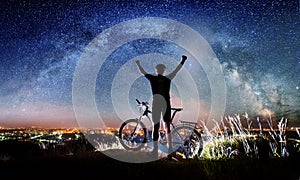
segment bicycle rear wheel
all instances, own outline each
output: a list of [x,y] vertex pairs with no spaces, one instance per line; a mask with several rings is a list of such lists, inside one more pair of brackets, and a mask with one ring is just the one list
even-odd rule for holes
[[131,150],[136,151],[140,150],[145,144],[147,141],[147,134],[146,136],[147,131],[145,125],[141,122],[138,121],[138,119],[129,119],[122,123],[121,127],[120,125],[119,133],[119,137],[121,145],[127,150]]
[[190,126],[176,126],[172,131],[172,143],[173,151],[180,155],[185,159],[192,159],[200,157],[201,154],[203,149],[203,141],[201,135],[194,127]]

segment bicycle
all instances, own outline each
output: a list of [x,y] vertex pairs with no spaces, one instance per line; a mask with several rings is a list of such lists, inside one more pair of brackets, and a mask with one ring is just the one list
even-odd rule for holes
[[[173,120],[177,112],[183,111],[183,108],[171,108],[172,112],[171,121],[171,127],[172,147],[174,152],[179,155],[184,159],[198,158],[203,150],[203,141],[200,132],[196,131],[198,130],[197,123],[187,121],[179,120],[179,124],[174,125]],[[143,121],[146,117],[152,124],[152,121],[149,115],[151,113],[150,108],[148,102],[141,102],[137,99],[135,100],[142,111],[141,115],[137,118],[129,119],[123,122],[120,127],[118,136],[120,140],[121,145],[127,150],[138,151],[142,149],[149,142],[151,142],[151,136]],[[165,132],[163,128],[161,128],[159,139],[159,143],[164,146],[168,143],[165,136]]]

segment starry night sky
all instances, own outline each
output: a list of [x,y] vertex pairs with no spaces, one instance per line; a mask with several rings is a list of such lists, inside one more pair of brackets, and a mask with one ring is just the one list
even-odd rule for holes
[[[0,126],[31,126],[54,127],[70,127],[77,126],[72,104],[72,87],[73,75],[78,61],[89,43],[104,30],[124,21],[137,18],[154,17],[171,19],[184,24],[195,30],[208,42],[222,66],[226,83],[227,102],[226,109],[226,114],[242,114],[246,112],[253,116],[273,114],[275,120],[279,120],[283,117],[288,118],[292,123],[300,123],[300,0],[285,0],[227,1],[223,0],[213,1],[82,1],[16,1],[0,1],[0,50]],[[118,118],[113,107],[111,96],[112,82],[118,70],[130,60],[145,54],[159,54],[180,61],[180,56],[186,52],[175,44],[156,39],[142,39],[125,44],[117,49],[105,60],[99,72],[96,84],[96,100],[99,112],[109,125]],[[132,85],[131,100],[134,108],[135,99],[148,100],[151,94],[148,82],[141,77]],[[200,67],[196,78],[201,102],[209,104],[210,92],[205,74]],[[192,72],[193,56],[184,67],[187,71]],[[201,113],[205,114],[206,107],[202,106]],[[176,98],[176,86],[172,92]],[[152,64],[153,72],[156,64]],[[132,69],[137,71],[136,67]]]

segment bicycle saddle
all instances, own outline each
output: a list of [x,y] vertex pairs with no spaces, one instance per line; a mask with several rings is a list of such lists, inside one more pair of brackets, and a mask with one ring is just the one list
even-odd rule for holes
[[179,111],[183,110],[183,108],[171,108],[171,110]]

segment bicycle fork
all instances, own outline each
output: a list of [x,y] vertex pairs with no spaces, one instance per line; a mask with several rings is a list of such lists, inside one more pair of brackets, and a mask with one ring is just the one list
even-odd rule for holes
[[130,135],[132,136],[130,136],[131,138],[132,141],[138,134],[138,132],[137,132],[141,119],[141,117],[140,117],[137,122],[136,127],[135,125],[134,129]]
[[[143,127],[143,125],[141,125],[143,116],[141,116],[137,121],[137,123],[132,132],[130,135],[131,139],[129,140],[134,140],[138,135],[140,130],[140,126],[142,129]],[[143,129],[143,132],[146,132],[145,137],[143,141],[143,143],[147,142],[148,135],[146,134],[148,133],[147,128],[145,130]]]

